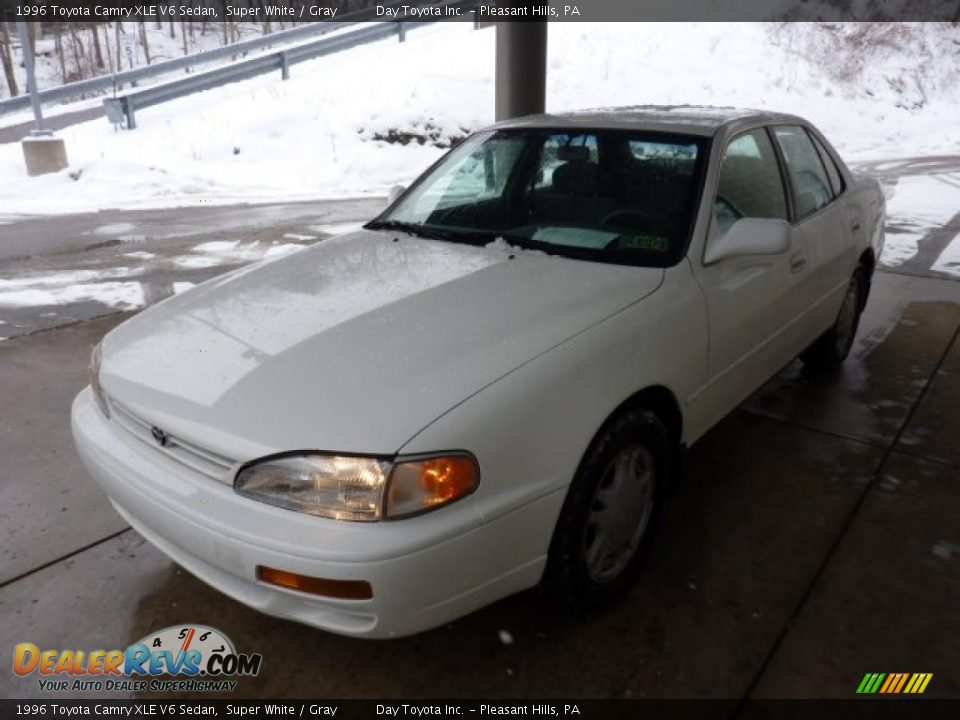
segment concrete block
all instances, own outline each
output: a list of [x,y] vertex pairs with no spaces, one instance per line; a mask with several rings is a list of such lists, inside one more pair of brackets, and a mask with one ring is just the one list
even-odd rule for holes
[[63,139],[50,136],[31,136],[23,139],[22,146],[28,175],[33,176],[60,171],[67,167],[68,163],[65,147]]

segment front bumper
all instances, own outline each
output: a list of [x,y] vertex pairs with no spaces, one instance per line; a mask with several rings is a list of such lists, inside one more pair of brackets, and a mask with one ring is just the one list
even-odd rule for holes
[[[102,416],[88,387],[76,397],[72,410],[72,428],[76,446],[87,470],[109,496],[115,508],[141,535],[194,575],[229,596],[260,611],[341,634],[379,638],[403,636],[436,627],[539,582],[546,560],[545,549],[535,543],[544,533],[530,530],[553,522],[564,497],[556,492],[485,523],[477,514],[469,498],[438,511],[406,520],[371,523],[352,523],[314,517],[269,506],[237,495],[231,487],[217,482],[156,451]],[[345,600],[315,596],[266,584],[256,579],[257,565],[333,580],[366,580],[373,588],[372,600]]]

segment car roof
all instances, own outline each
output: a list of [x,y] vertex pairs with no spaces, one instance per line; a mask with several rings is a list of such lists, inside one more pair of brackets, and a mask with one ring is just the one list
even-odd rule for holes
[[762,110],[725,107],[685,105],[638,105],[630,106],[589,109],[562,113],[525,116],[496,123],[493,128],[593,128],[636,129],[679,133],[709,137],[730,126],[783,123],[806,123],[800,117]]

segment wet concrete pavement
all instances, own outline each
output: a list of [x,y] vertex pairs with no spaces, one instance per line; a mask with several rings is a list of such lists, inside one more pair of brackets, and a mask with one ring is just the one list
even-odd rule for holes
[[276,252],[315,242],[359,226],[377,214],[386,204],[382,197],[280,204],[203,206],[155,210],[110,211],[60,216],[15,218],[0,222],[0,339],[19,336],[158,302],[181,288],[188,287]]
[[[448,696],[707,697],[850,697],[863,672],[874,671],[935,672],[927,695],[960,695],[960,615],[960,536],[955,403],[960,387],[960,283],[879,273],[853,356],[838,374],[810,375],[794,363],[692,449],[686,480],[668,503],[662,532],[641,580],[622,604],[589,618],[547,608],[535,592],[523,593],[434,632],[386,643],[350,640],[261,615],[222,596],[174,565],[124,526],[78,464],[68,437],[67,410],[72,395],[84,384],[87,351],[119,316],[0,343],[0,402],[18,411],[4,414],[0,443],[4,480],[0,488],[4,533],[0,595],[0,649],[28,639],[44,647],[122,647],[157,629],[184,622],[207,623],[224,631],[240,649],[264,654],[261,676],[243,681],[233,696],[420,697]],[[37,695],[36,682],[1,673],[2,697]],[[514,643],[502,644],[499,630],[511,633]]]

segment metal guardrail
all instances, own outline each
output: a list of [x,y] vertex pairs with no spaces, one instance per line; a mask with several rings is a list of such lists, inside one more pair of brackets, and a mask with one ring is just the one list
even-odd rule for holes
[[[311,23],[218,48],[112,74],[98,76],[52,88],[41,90],[38,94],[42,103],[54,103],[77,98],[90,94],[111,90],[116,86],[127,84],[132,85],[141,80],[181,70],[282,44],[294,42],[325,34],[353,24],[345,22],[331,23]],[[0,115],[7,113],[30,108],[31,102],[28,93],[20,96],[0,101]]]
[[288,48],[262,56],[234,63],[202,73],[195,74],[111,98],[105,98],[103,102],[108,120],[116,125],[125,122],[127,129],[134,129],[136,125],[136,110],[205,90],[279,70],[284,80],[289,78],[289,69],[291,65],[392,36],[398,36],[402,42],[406,32],[417,27],[432,24],[428,22],[381,22],[358,30]]

